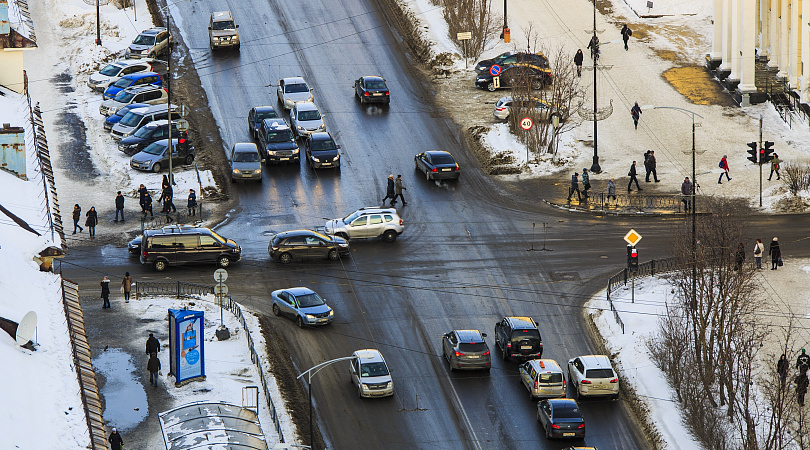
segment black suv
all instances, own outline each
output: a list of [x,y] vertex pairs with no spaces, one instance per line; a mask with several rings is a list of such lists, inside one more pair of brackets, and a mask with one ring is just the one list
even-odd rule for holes
[[527,360],[532,359],[541,358],[543,351],[543,343],[537,323],[531,317],[506,317],[495,325],[495,340],[496,344],[501,350],[504,361],[510,357]]
[[[139,152],[153,142],[164,139],[168,139],[169,135],[169,124],[168,120],[160,120],[151,122],[137,130],[133,135],[123,138],[118,145],[118,149],[126,155],[131,156]],[[171,122],[171,134],[173,138],[177,138],[180,133],[177,129],[176,122]]]
[[148,230],[144,232],[141,244],[140,263],[145,264],[152,264],[157,271],[162,271],[169,265],[175,265],[191,263],[215,263],[219,266],[224,268],[229,266],[231,262],[239,261],[241,257],[241,247],[231,240],[222,237],[215,232],[207,228],[180,226],[166,227],[159,230]]
[[258,133],[259,147],[260,153],[267,163],[295,162],[299,163],[299,149],[291,129],[282,118],[263,119]]

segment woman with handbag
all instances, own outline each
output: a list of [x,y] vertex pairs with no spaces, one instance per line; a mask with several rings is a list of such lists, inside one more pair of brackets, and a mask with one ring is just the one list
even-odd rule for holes
[[772,266],[771,270],[777,270],[778,266],[782,265],[781,255],[781,251],[779,243],[777,237],[774,237],[770,245],[769,250],[769,255],[771,255],[772,262]]

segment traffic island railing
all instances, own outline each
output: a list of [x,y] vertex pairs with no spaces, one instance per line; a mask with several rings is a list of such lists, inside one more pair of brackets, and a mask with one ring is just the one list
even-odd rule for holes
[[[626,210],[644,211],[646,212],[655,211],[685,213],[688,197],[683,195],[661,194],[614,194],[589,192],[587,197],[583,194],[579,200],[575,193],[560,204],[603,212]],[[565,195],[568,196],[568,190]]]
[[606,297],[617,324],[621,327],[623,335],[625,331],[625,327],[614,305],[611,297],[611,293],[620,288],[626,287],[627,283],[633,279],[638,278],[652,276],[663,273],[672,272],[678,268],[675,258],[667,258],[665,259],[655,259],[639,264],[638,269],[632,270],[625,268],[608,279],[606,293]]
[[141,233],[145,230],[158,229],[168,225],[187,224],[197,224],[203,222],[209,218],[210,214],[208,210],[204,210],[200,202],[195,215],[190,215],[186,209],[179,209],[175,212],[169,213],[160,212],[153,215],[140,213]]
[[213,286],[178,281],[174,282],[159,282],[139,281],[134,283],[135,289],[135,298],[138,299],[142,296],[150,295],[153,296],[172,296],[177,298],[192,297],[198,297],[209,294],[214,294],[214,290]]

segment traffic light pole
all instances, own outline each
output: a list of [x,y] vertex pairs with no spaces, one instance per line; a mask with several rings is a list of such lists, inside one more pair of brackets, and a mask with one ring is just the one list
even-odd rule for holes
[[[759,207],[762,208],[762,166],[763,162],[761,156],[759,159]],[[762,114],[760,115],[759,128],[759,144],[760,148],[763,148],[762,134],[763,120]]]

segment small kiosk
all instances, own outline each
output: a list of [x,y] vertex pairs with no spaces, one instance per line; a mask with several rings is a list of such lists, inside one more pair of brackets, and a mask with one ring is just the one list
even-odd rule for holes
[[178,387],[192,381],[205,380],[204,349],[204,311],[178,310],[169,309],[170,374],[175,377],[175,386]]

